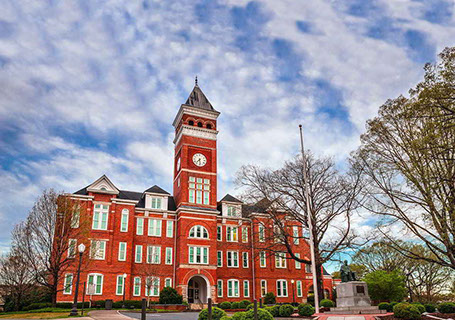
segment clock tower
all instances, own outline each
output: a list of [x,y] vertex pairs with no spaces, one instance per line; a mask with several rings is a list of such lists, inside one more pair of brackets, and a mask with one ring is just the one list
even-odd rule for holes
[[175,148],[173,193],[177,208],[194,208],[211,210],[216,210],[217,204],[217,145],[216,141],[217,137],[217,119],[220,113],[215,110],[202,91],[199,87],[196,80],[195,85],[186,102],[182,104],[174,120],[173,125],[175,129],[175,137],[174,142]]

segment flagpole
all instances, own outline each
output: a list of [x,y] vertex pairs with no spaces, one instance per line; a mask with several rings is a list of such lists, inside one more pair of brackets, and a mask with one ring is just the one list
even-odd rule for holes
[[319,306],[318,287],[316,273],[315,255],[314,246],[313,225],[310,213],[310,203],[309,188],[307,170],[307,166],[304,152],[303,135],[303,131],[301,123],[299,126],[300,134],[301,151],[303,163],[303,172],[305,188],[306,205],[307,211],[307,216],[309,232],[310,251],[311,257],[311,268],[313,281],[313,285],[315,306],[315,312],[319,314]]

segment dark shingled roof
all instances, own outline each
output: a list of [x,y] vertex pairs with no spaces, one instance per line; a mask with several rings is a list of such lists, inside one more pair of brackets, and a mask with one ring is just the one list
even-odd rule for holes
[[123,190],[119,190],[119,193],[118,198],[123,199],[131,200],[135,200],[137,201],[141,199],[142,195],[142,193],[140,192],[136,192]]
[[220,202],[224,201],[231,202],[244,203],[241,201],[229,194],[226,194],[220,201]]
[[216,111],[206,97],[202,91],[197,84],[196,84],[185,103],[187,105],[206,110],[212,111]]
[[88,194],[87,190],[88,186],[87,186],[73,193],[75,194],[82,195],[86,195]]
[[144,191],[145,192],[154,193],[165,194],[169,195],[171,193],[169,193],[158,186],[156,185],[154,185],[154,186]]

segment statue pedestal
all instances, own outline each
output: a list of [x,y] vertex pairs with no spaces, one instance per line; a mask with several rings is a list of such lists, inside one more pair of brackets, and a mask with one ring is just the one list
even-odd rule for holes
[[349,282],[340,283],[336,288],[337,296],[336,302],[337,306],[336,308],[331,308],[329,312],[325,313],[334,314],[374,314],[385,313],[385,310],[379,310],[377,306],[371,306],[371,301],[369,297],[368,292],[367,284],[362,281],[353,281]]

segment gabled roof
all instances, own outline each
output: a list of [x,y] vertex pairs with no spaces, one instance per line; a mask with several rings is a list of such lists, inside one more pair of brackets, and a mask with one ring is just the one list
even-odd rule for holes
[[202,91],[196,83],[193,89],[185,103],[187,105],[195,107],[201,109],[212,111],[216,111],[206,97]]
[[88,186],[86,188],[87,191],[92,192],[97,192],[111,194],[119,194],[119,190],[105,174],[104,173],[101,177],[94,182]]
[[227,201],[225,202],[229,202],[244,203],[241,201],[229,194],[226,194],[220,201],[220,202]]
[[145,192],[152,193],[165,194],[170,195],[170,193],[169,193],[158,186],[156,185],[155,185],[150,188],[144,191]]

